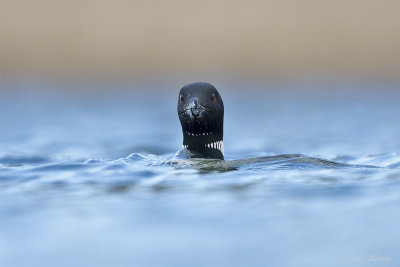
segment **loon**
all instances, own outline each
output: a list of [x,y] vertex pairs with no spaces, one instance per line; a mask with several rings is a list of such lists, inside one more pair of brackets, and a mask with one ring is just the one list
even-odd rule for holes
[[224,107],[222,99],[216,88],[211,84],[203,82],[196,82],[184,86],[179,93],[177,109],[180,122],[182,127],[183,139],[182,149],[190,151],[189,157],[194,158],[224,159],[223,129]]

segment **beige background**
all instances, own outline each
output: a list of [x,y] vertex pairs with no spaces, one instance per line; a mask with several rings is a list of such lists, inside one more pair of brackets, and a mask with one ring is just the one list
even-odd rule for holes
[[390,0],[307,0],[290,1],[286,0],[253,1],[189,1],[173,0],[167,1],[85,0],[56,1],[52,0],[0,0],[0,70],[3,79],[22,79],[26,78],[51,79],[151,79],[157,77],[212,77],[225,76],[271,80],[288,80],[307,77],[365,78],[397,80],[400,73],[400,1]]

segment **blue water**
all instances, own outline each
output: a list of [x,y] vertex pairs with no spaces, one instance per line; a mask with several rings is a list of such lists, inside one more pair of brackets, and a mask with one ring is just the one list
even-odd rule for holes
[[274,86],[270,85],[223,84],[217,84],[225,104],[225,161],[209,160],[184,160],[174,157],[181,145],[181,133],[176,111],[178,85],[134,85],[113,90],[83,90],[42,86],[4,86],[0,100],[0,266],[399,266],[400,231],[398,227],[400,216],[400,104],[400,91],[394,85],[336,84]]

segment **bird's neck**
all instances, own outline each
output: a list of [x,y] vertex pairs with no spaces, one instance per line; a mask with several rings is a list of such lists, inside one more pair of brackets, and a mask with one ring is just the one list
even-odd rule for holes
[[224,159],[224,150],[223,137],[222,133],[206,132],[201,134],[197,133],[183,132],[183,143],[182,148],[183,148],[201,155],[202,157],[207,158]]

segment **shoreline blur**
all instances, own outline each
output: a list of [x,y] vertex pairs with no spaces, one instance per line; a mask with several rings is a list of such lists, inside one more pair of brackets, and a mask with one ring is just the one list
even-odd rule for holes
[[1,0],[0,5],[0,63],[1,81],[88,81],[109,82],[149,81],[162,79],[189,80],[237,79],[279,82],[294,81],[306,79],[326,79],[399,81],[400,73],[400,31],[399,2],[389,0],[377,1],[352,0],[348,1],[252,1],[248,2],[232,1],[209,1],[201,2],[176,0],[167,2],[145,1],[82,1],[55,2],[47,0],[39,1],[17,1]]

